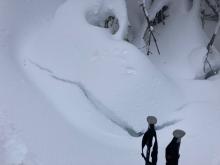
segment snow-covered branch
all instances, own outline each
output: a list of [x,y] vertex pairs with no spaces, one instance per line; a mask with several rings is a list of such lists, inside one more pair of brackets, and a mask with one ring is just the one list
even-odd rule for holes
[[155,0],[151,1],[151,2],[150,4],[150,0],[143,0],[142,2],[143,8],[144,6],[144,11],[145,15],[149,18],[150,21],[154,20],[157,14],[163,7],[168,5],[169,4],[171,0]]
[[208,6],[213,12],[214,14],[218,16],[218,12],[215,6],[215,5],[212,4],[209,0],[205,0],[205,1]]
[[146,0],[143,0],[143,3],[141,4],[142,8],[144,14],[148,24],[144,34],[143,38],[146,44],[147,48],[147,55],[150,55],[151,54],[150,47],[152,39],[153,39],[154,42],[156,46],[158,53],[159,55],[160,53],[160,52],[157,42],[156,38],[153,32],[154,28],[153,27],[153,22],[150,20],[148,11],[147,9]]
[[[206,65],[208,65],[210,70],[211,70],[212,74],[215,75],[216,73],[212,67],[212,66],[209,61],[208,58],[210,53],[212,53],[212,49],[215,39],[220,27],[220,19],[219,19],[214,31],[214,32],[207,46],[207,50],[206,57],[204,63],[204,71],[206,74]],[[218,14],[219,16],[219,13]]]
[[205,0],[203,1],[206,6],[202,11],[202,15],[203,27],[204,25],[204,21],[207,20],[217,21],[217,23],[214,30],[211,38],[207,45],[206,50],[207,48],[207,52],[205,57],[203,69],[204,73],[215,75],[216,73],[216,72],[213,68],[209,60],[209,55],[213,53],[213,45],[215,41],[217,34],[219,31],[220,25],[220,21],[219,17],[220,13],[220,1],[218,0]]
[[149,19],[152,20],[153,20],[158,12],[165,6],[169,4],[171,0],[154,0],[151,6],[148,11],[149,15]]

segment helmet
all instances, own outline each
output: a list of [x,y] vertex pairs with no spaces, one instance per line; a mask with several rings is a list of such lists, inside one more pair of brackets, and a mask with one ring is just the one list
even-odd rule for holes
[[153,125],[151,124],[156,124],[157,122],[157,118],[153,116],[148,116],[147,119],[148,124]]
[[173,136],[176,138],[183,138],[181,137],[185,136],[185,132],[183,130],[177,129],[173,131]]

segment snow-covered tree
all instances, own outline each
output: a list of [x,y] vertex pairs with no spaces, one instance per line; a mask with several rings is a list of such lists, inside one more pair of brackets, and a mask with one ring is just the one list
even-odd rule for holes
[[[217,37],[220,25],[219,21],[220,1],[218,0],[141,0],[137,1],[127,0],[127,4],[129,16],[129,20],[131,25],[131,30],[129,31],[130,41],[144,50],[147,55],[154,54],[161,54],[166,56],[166,51],[161,50],[165,42],[170,42],[175,41],[184,44],[191,42],[192,47],[188,55],[192,57],[193,61],[191,61],[193,67],[195,68],[192,74],[194,74],[195,78],[207,78],[211,76],[216,74],[220,68],[220,63],[218,55],[218,51],[214,48],[215,42],[217,42],[216,46],[218,47],[219,42],[215,41]],[[163,42],[161,38],[165,32],[165,28],[171,36],[173,31],[183,35],[181,39],[181,35],[178,40],[175,40],[175,37],[170,41],[167,39]],[[196,41],[192,42],[190,38],[186,40],[185,35],[189,35],[194,32],[195,38],[200,37],[200,41]],[[173,25],[174,23],[178,24],[187,20],[191,20],[192,24],[185,23],[182,27]],[[189,34],[181,32],[186,27],[191,30]],[[175,43],[172,48],[175,53]],[[196,49],[196,54],[200,53],[200,56],[194,54]],[[192,44],[199,45],[201,46],[195,46]],[[206,50],[203,48],[206,47]],[[186,51],[185,56],[186,57]]]

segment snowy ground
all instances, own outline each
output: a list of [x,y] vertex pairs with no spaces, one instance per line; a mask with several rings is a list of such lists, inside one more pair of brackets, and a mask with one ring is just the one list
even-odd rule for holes
[[[187,133],[182,142],[180,164],[185,165],[220,165],[219,139],[220,109],[220,80],[218,75],[208,80],[195,80],[199,68],[193,68],[195,60],[194,56],[201,52],[205,44],[206,35],[200,28],[194,13],[185,13],[176,7],[172,12],[179,12],[174,17],[170,17],[165,28],[158,29],[160,37],[159,44],[162,52],[161,56],[153,55],[148,58],[138,49],[124,40],[128,24],[127,11],[123,0],[85,0],[81,1],[67,0],[22,0],[18,2],[11,0],[1,0],[0,5],[0,71],[1,75],[0,80],[0,165],[63,165],[140,164],[144,164],[140,154],[141,137],[137,137],[146,129],[146,115],[154,115],[158,116],[159,158],[158,165],[165,164],[164,151],[166,146],[172,138],[171,134],[174,129],[179,128],[184,129]],[[114,14],[119,18],[120,26],[119,30],[114,36],[106,29],[101,28],[98,21],[103,19],[108,13]],[[180,33],[177,29],[187,25]],[[185,20],[180,22],[180,17]]]

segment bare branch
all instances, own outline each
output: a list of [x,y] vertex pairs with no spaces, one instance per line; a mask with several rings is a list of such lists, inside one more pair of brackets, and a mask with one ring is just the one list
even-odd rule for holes
[[208,59],[209,56],[212,52],[212,48],[217,34],[220,28],[220,19],[219,19],[214,31],[213,35],[212,35],[211,39],[208,44],[207,46],[207,50],[206,57],[204,62],[204,66],[203,69],[206,74],[206,66],[208,63],[209,69],[210,67],[211,73],[212,71],[214,75],[215,73],[215,72],[212,67]]
[[209,0],[205,0],[206,3],[211,9],[216,16],[220,16],[219,15],[218,11],[217,11],[215,6],[211,4]]
[[152,23],[153,25],[152,21],[150,21],[148,12],[146,8],[146,2],[147,1],[143,0],[143,4],[141,4],[142,9],[143,11],[148,24],[148,27],[147,27],[143,37],[144,40],[146,41],[146,37],[149,33],[149,38],[147,42],[146,42],[147,48],[147,55],[149,55],[153,53],[150,51],[150,47],[152,38],[153,37],[154,42],[156,46],[158,53],[159,55],[160,53],[159,48],[157,42],[157,41],[154,35],[153,31],[153,27]]

